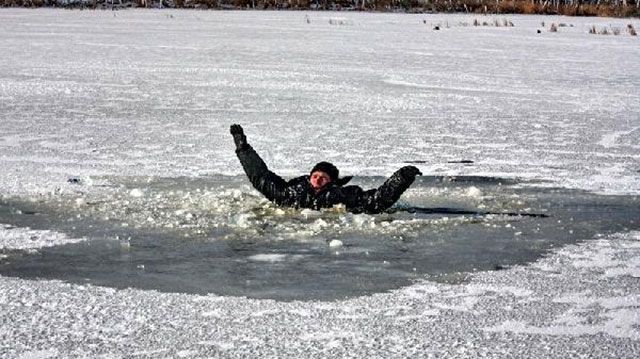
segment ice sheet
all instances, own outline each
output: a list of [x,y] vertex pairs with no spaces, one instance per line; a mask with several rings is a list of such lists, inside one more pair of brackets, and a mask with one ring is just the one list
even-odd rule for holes
[[[314,163],[324,159],[336,163],[344,174],[387,175],[407,161],[424,161],[417,166],[428,174],[462,174],[549,179],[552,185],[631,195],[640,193],[638,118],[640,114],[640,48],[637,37],[588,35],[589,26],[640,27],[637,19],[621,19],[509,16],[514,28],[467,26],[476,18],[493,22],[494,16],[301,12],[107,11],[67,11],[48,9],[2,9],[0,16],[0,195],[72,195],[108,191],[98,183],[78,188],[67,179],[109,175],[174,177],[241,174],[227,129],[231,123],[243,123],[250,141],[274,171],[289,177],[306,172]],[[635,358],[638,352],[638,232],[568,247],[531,266],[477,274],[468,285],[426,284],[335,303],[257,301],[240,298],[155,293],[0,277],[0,323],[0,351],[1,357],[155,357],[159,356],[398,357],[563,357],[569,355],[588,357]],[[554,33],[546,31],[551,22],[567,24]],[[328,21],[338,17],[345,20],[339,27]],[[473,165],[448,162],[473,159]]]
[[[69,175],[119,174],[169,176],[243,173],[234,155],[228,128],[231,123],[242,123],[252,144],[275,171],[288,177],[306,173],[318,160],[334,161],[345,174],[388,175],[405,161],[424,161],[417,166],[429,174],[486,174],[550,179],[557,185],[615,193],[637,193],[640,189],[639,164],[640,72],[638,39],[623,32],[620,36],[588,35],[590,25],[626,27],[629,22],[639,27],[638,20],[558,17],[344,13],[348,26],[329,25],[332,13],[312,12],[91,11],[3,10],[0,30],[7,35],[0,42],[3,55],[0,59],[0,145],[5,178],[0,184],[1,193],[33,193],[66,190],[64,182]],[[480,21],[509,18],[515,27],[470,26],[477,17]],[[566,24],[556,34],[546,31],[551,22]],[[473,166],[448,162],[473,159]],[[443,30],[431,30],[439,22]]]

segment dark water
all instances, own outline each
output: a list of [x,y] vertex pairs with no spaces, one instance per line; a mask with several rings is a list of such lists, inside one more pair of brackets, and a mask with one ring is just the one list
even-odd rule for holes
[[[603,196],[575,190],[523,186],[515,180],[477,177],[421,177],[390,214],[356,216],[339,211],[315,212],[277,209],[250,193],[243,179],[218,177],[208,179],[111,179],[113,193],[77,207],[71,200],[56,198],[34,201],[13,198],[0,200],[0,222],[14,226],[56,230],[74,237],[86,237],[88,241],[31,251],[7,251],[8,256],[0,261],[0,275],[27,278],[47,278],[121,288],[131,287],[171,292],[205,293],[285,300],[328,300],[363,295],[402,287],[422,278],[452,282],[464,280],[466,274],[480,270],[497,270],[533,261],[555,247],[611,233],[639,229],[640,201],[637,196]],[[358,178],[356,184],[372,188],[383,181],[378,178]],[[328,244],[337,239],[344,245],[335,248]],[[141,189],[142,195],[131,195],[133,189]]]

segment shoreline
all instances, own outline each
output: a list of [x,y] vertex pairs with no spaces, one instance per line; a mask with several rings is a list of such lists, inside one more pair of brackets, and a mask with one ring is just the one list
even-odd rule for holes
[[118,2],[106,0],[4,0],[0,5],[4,8],[57,8],[87,10],[123,10],[133,8],[166,9],[177,9],[231,11],[302,11],[325,12],[359,12],[382,13],[431,14],[458,14],[481,15],[558,15],[578,17],[640,18],[640,0],[633,1],[625,4],[593,2],[560,4],[560,0],[550,6],[548,1],[532,2],[525,0],[494,2],[488,0],[484,1],[464,0],[452,3],[434,1],[421,3],[417,6],[410,6],[411,2],[376,1],[368,3],[363,0],[359,6],[357,0],[347,6],[343,5],[338,2],[326,2],[323,6],[316,2],[296,0],[294,5],[293,0],[271,1],[241,0],[234,1],[228,0],[219,0],[215,2],[207,0],[150,0],[122,1]]

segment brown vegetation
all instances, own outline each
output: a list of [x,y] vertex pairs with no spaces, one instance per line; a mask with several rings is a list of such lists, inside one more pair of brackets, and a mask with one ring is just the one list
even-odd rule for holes
[[452,11],[457,12],[465,12],[491,14],[504,14],[508,13],[519,14],[545,14],[575,16],[636,17],[640,16],[640,0],[602,0],[598,1],[580,0],[470,0],[426,0],[424,8],[431,11],[448,12]]
[[28,7],[51,6],[82,7],[127,7],[131,6],[146,7],[159,7],[159,2],[162,1],[164,7],[245,9],[249,8],[262,9],[278,9],[307,10],[311,9],[326,10],[388,11],[425,12],[461,12],[483,14],[505,14],[509,13],[528,14],[546,14],[580,16],[636,17],[640,16],[640,0],[113,0],[0,0],[0,6],[21,6]]

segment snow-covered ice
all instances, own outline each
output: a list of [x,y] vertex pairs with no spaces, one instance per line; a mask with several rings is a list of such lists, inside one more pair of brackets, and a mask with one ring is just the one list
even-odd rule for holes
[[[242,123],[250,141],[274,171],[286,176],[299,175],[322,159],[336,163],[344,175],[387,175],[409,161],[429,175],[471,175],[542,180],[548,185],[636,197],[640,192],[640,49],[638,37],[589,35],[589,26],[640,27],[636,19],[509,16],[515,27],[473,27],[474,18],[493,20],[493,16],[299,12],[81,11],[2,9],[0,15],[0,198],[67,199],[81,209],[96,198],[109,198],[114,190],[105,178],[240,176],[241,172],[227,128],[233,123]],[[423,281],[398,290],[332,302],[304,301],[284,302],[209,295],[192,295],[0,277],[0,356],[9,358],[68,357],[364,357],[593,357],[634,358],[640,354],[639,232],[624,232],[561,248],[532,264],[473,275],[467,282],[455,285]],[[3,252],[81,241],[56,231],[1,225],[0,242]],[[248,187],[200,195],[224,198],[217,210],[230,211],[253,193]],[[117,201],[155,201],[141,184]],[[302,214],[312,235],[328,224],[311,212]],[[459,195],[481,204],[484,193],[477,187]],[[291,259],[267,254],[253,258],[259,264]],[[238,226],[252,227],[251,216],[232,218]],[[552,34],[540,24],[567,23]],[[375,222],[360,216],[348,223],[366,226]],[[185,218],[194,213],[172,211],[170,218]],[[340,18],[341,26],[329,23]]]
[[22,227],[15,227],[5,224],[0,224],[0,248],[13,249],[35,249],[45,247],[77,242],[85,240],[84,238],[70,238],[65,234],[49,230],[38,230]]

